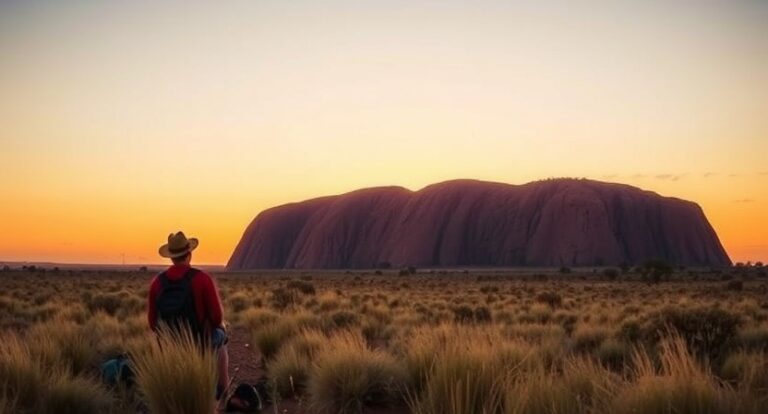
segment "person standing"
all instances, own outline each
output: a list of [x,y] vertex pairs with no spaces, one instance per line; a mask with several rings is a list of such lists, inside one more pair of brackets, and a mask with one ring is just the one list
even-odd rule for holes
[[207,272],[191,267],[192,253],[200,244],[197,238],[187,238],[182,231],[168,235],[167,243],[158,248],[160,256],[170,259],[172,263],[170,267],[153,278],[150,285],[148,303],[148,322],[151,329],[156,332],[162,323],[172,329],[188,328],[200,346],[210,346],[217,354],[218,383],[216,393],[218,400],[226,389],[229,382],[228,368],[229,360],[227,347],[228,339],[223,322],[223,309],[218,291],[212,277]]

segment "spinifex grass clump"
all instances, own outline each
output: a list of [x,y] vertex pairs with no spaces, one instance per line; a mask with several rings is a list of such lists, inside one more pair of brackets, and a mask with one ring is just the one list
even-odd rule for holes
[[273,359],[268,362],[267,368],[274,385],[276,394],[283,398],[294,395],[303,391],[306,387],[310,372],[312,368],[312,360],[328,339],[323,333],[317,330],[304,330],[283,346]]
[[68,373],[55,373],[49,378],[44,398],[42,402],[41,412],[48,414],[66,414],[70,413],[87,414],[97,414],[109,411],[112,400],[100,384],[93,379],[80,376],[73,376]]
[[43,390],[45,377],[38,360],[33,358],[28,348],[17,335],[5,335],[0,340],[0,391],[0,397],[5,400],[5,405],[10,408],[14,407],[30,409],[36,405]]
[[610,372],[605,368],[591,359],[579,356],[571,358],[564,362],[561,370],[538,368],[514,377],[506,388],[504,405],[506,414],[569,414],[608,413],[607,407],[620,383],[620,377]]
[[136,382],[152,413],[163,414],[212,414],[216,404],[215,395],[216,384],[215,357],[210,349],[201,349],[187,329],[177,333],[164,327],[155,342],[147,349],[133,355],[136,373]]
[[492,327],[478,327],[446,325],[431,329],[426,329],[416,332],[406,346],[404,359],[414,385],[408,399],[412,412],[419,414],[441,414],[498,413],[502,412],[505,385],[509,379],[523,369],[524,364],[531,353],[529,348],[520,343],[506,340]]
[[652,358],[643,350],[636,351],[633,358],[634,372],[629,384],[619,393],[614,401],[613,412],[632,414],[714,414],[734,412],[728,403],[733,400],[732,392],[725,384],[721,384],[712,374],[708,366],[700,364],[689,351],[685,340],[677,334],[673,334],[661,339],[659,346],[661,367],[658,369]]
[[388,406],[399,402],[405,386],[406,374],[394,357],[384,351],[370,349],[363,338],[359,333],[341,331],[334,334],[317,354],[308,382],[308,390],[312,412],[323,413],[361,413],[366,406]]
[[[41,354],[27,346],[25,339],[15,335],[7,335],[0,339],[0,412],[16,413],[23,412],[52,414],[59,413],[71,413],[94,414],[108,411],[112,402],[104,389],[97,383],[88,377],[72,375],[70,363],[65,354]],[[51,335],[56,332],[52,328]]]

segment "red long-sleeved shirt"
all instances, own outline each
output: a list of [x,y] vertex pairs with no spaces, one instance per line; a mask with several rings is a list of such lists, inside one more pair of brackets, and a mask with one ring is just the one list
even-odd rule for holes
[[[199,270],[197,274],[193,278],[191,287],[195,302],[195,309],[200,326],[208,333],[213,328],[222,326],[223,316],[223,310],[217,289],[211,276],[204,272]],[[154,277],[150,285],[148,309],[148,322],[152,330],[155,330],[157,325],[157,315],[156,302],[162,288],[159,276]],[[172,281],[178,280],[182,278],[190,268],[188,265],[172,265],[166,272],[167,278]]]

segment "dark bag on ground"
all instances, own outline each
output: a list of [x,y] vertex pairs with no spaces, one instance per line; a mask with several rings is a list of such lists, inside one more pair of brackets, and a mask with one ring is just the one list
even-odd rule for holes
[[245,383],[241,383],[236,388],[227,402],[226,410],[229,412],[250,413],[259,413],[263,408],[264,402],[263,395],[252,385]]
[[101,364],[101,373],[104,383],[112,387],[120,385],[133,386],[134,382],[134,372],[131,366],[130,360],[126,354],[122,354],[108,360]]

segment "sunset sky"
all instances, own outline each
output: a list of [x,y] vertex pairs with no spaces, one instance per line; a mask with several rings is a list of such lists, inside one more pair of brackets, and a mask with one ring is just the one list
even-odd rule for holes
[[400,185],[414,190],[445,179],[473,178],[518,184],[549,177],[581,177],[623,183],[700,203],[733,261],[768,261],[768,1],[379,1],[196,1],[0,1],[0,261],[121,263],[160,263],[156,250],[170,232],[180,229],[202,240],[195,261],[223,265],[249,222],[263,209],[283,203],[371,186]]

